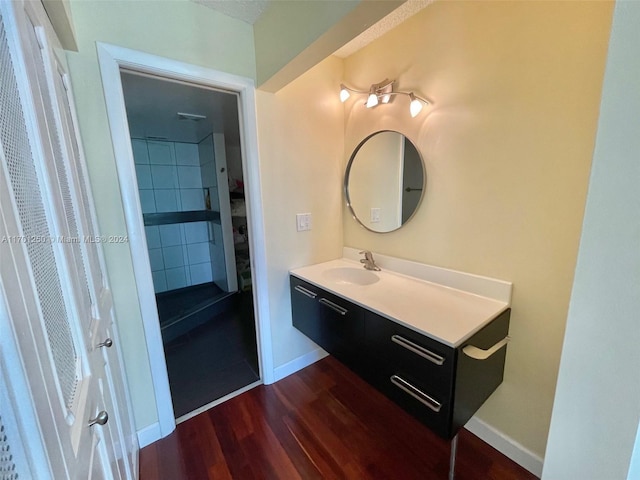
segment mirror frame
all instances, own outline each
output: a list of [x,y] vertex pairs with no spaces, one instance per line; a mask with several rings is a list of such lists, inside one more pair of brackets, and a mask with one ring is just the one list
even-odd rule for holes
[[[374,132],[365,137],[356,147],[353,151],[351,155],[345,171],[343,186],[346,202],[352,217],[357,223],[367,230],[374,233],[383,234],[394,232],[400,229],[414,218],[422,203],[425,195],[427,182],[427,173],[425,163],[422,154],[414,142],[406,135],[398,131],[386,129]],[[371,138],[376,135],[384,132],[396,133],[402,136],[412,144],[416,151],[421,162],[423,173],[423,185],[422,192],[414,210],[407,220],[398,227],[392,230],[384,231],[380,231],[374,230],[365,225],[357,216],[351,202],[348,189],[349,185],[349,177],[351,173],[352,166],[356,156],[365,143]]]

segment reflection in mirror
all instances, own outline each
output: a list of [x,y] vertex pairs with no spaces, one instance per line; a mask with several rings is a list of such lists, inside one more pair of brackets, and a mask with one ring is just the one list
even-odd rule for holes
[[355,219],[368,230],[381,233],[390,232],[398,229],[411,218],[417,209],[424,195],[426,180],[423,162],[417,149],[410,140],[400,133],[392,131],[381,131],[373,134],[363,140],[354,151],[349,161],[345,176],[345,192],[348,205]]

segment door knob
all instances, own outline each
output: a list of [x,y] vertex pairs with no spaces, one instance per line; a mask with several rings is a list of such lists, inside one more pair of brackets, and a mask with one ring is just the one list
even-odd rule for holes
[[95,418],[89,420],[88,425],[90,427],[96,424],[101,425],[105,425],[107,422],[109,418],[108,413],[105,411],[100,411]]
[[102,342],[96,345],[96,348],[100,348],[105,347],[110,348],[113,344],[113,342],[111,338],[106,338],[105,341]]

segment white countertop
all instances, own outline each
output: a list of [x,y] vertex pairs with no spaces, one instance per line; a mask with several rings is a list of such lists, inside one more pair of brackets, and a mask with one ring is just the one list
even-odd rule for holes
[[[295,276],[405,326],[452,347],[457,347],[509,307],[509,300],[504,298],[491,298],[412,276],[405,275],[386,269],[380,261],[381,271],[372,273],[379,277],[377,282],[367,285],[360,285],[333,280],[325,273],[332,268],[350,268],[363,269],[363,264],[349,259],[344,258],[294,269],[290,273]],[[498,287],[508,286],[508,296],[510,300],[511,283],[424,265],[429,270],[441,270],[447,274],[459,276],[467,281],[499,282]],[[410,263],[399,259],[399,262]]]

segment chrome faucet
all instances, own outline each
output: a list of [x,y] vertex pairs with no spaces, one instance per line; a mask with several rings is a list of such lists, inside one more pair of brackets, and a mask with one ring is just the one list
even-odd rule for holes
[[380,267],[377,266],[374,261],[372,253],[370,251],[364,250],[366,251],[361,251],[360,254],[364,254],[365,258],[360,260],[360,262],[364,264],[364,268],[368,270],[379,271],[381,271]]

